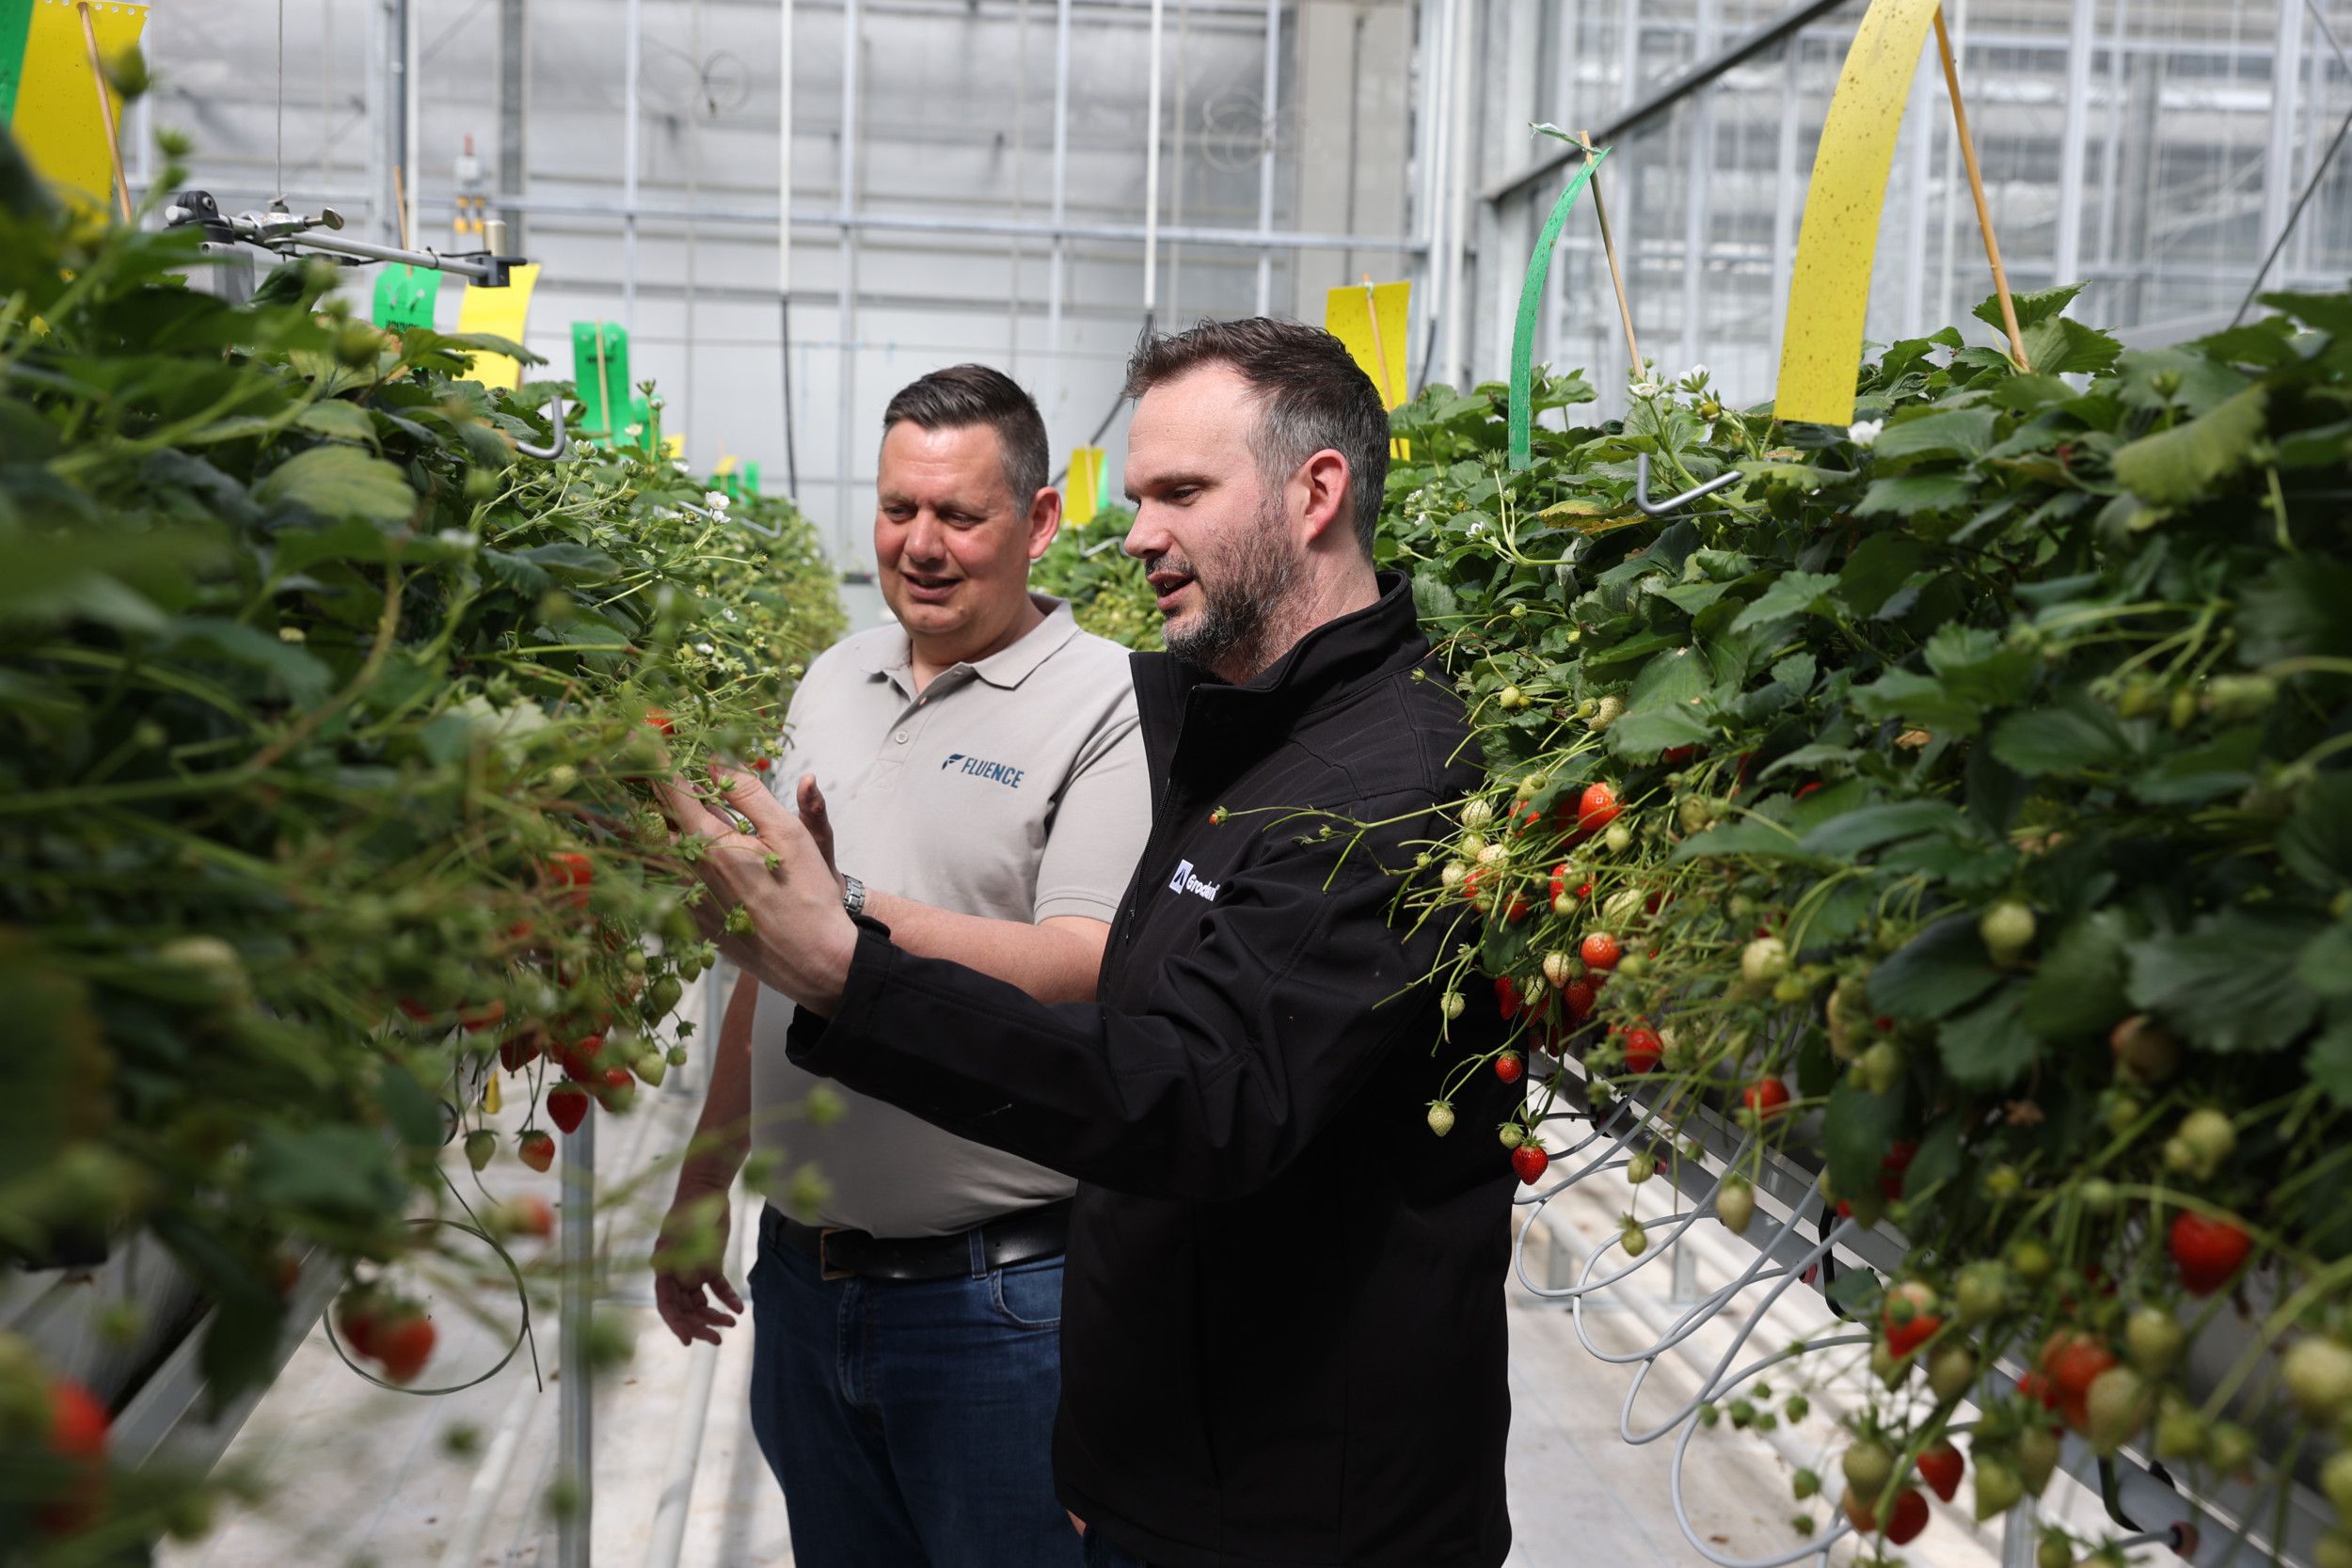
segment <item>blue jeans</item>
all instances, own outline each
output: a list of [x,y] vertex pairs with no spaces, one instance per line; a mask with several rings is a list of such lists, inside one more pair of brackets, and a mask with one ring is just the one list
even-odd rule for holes
[[782,1240],[768,1210],[749,1286],[755,1330],[750,1416],[764,1455],[785,1491],[796,1563],[816,1568],[1082,1568],[1082,1544],[1054,1493],[1049,1448],[1058,1392],[1058,1331],[1064,1260],[1058,1256],[991,1271],[977,1252],[969,1275],[936,1281],[823,1280],[816,1261]]

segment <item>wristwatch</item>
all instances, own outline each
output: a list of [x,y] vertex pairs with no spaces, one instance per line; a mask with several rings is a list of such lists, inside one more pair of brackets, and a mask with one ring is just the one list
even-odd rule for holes
[[853,918],[863,914],[866,898],[866,890],[862,880],[853,876],[844,874],[842,903],[846,911]]

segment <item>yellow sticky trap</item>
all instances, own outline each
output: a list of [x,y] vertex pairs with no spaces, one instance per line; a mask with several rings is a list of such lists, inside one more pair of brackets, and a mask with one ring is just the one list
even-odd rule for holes
[[682,435],[665,435],[661,441],[661,451],[663,457],[675,463],[683,465],[685,446]]
[[1064,520],[1075,526],[1084,527],[1094,519],[1104,503],[1104,478],[1106,458],[1104,449],[1083,446],[1073,451],[1065,488]]
[[[107,135],[76,0],[33,0],[9,130],[32,165],[73,206],[88,211],[108,205],[113,184]],[[150,7],[118,0],[92,0],[87,8],[102,58],[111,62],[138,43]],[[118,125],[121,115],[120,98],[110,87],[106,91]]]
[[[485,333],[521,342],[524,339],[531,300],[542,267],[535,262],[512,267],[508,286],[501,288],[469,286],[462,296],[457,328],[458,334]],[[487,388],[513,389],[519,385],[521,364],[510,356],[485,353],[472,356],[469,365],[474,378]]]
[[502,1107],[502,1094],[499,1075],[494,1071],[486,1075],[482,1101],[482,1108],[485,1115],[498,1115]]
[[[1409,400],[1406,356],[1410,282],[1359,284],[1331,289],[1327,295],[1326,330],[1341,340],[1353,358],[1380,390],[1384,406],[1392,410]],[[1409,453],[1406,442],[1391,443],[1391,457],[1404,457]]]
[[1821,133],[1802,221],[1785,324],[1775,412],[1781,420],[1838,425],[1851,423],[1875,249],[1894,148],[1917,63],[1938,8],[1938,0],[1872,0],[1846,58]]

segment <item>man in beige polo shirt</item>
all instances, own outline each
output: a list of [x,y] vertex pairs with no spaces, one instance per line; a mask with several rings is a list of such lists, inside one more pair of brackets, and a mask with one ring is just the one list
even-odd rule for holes
[[[1060,522],[1042,422],[1027,395],[996,371],[960,365],[912,383],[885,411],[874,532],[880,582],[898,624],[851,636],[815,661],[795,694],[775,777],[814,829],[829,828],[846,903],[886,922],[902,946],[971,964],[1048,1001],[1091,1001],[1105,937],[1150,826],[1145,768],[1125,651],[1078,629],[1066,604],[1026,593],[1026,568],[1050,544]],[[1054,1497],[1049,1443],[1058,1394],[1058,1320],[1070,1178],[952,1134],[890,1104],[836,1090],[848,1108],[823,1127],[795,1115],[816,1083],[785,1059],[789,1000],[746,978],[727,1007],[694,1155],[682,1166],[672,1231],[717,1213],[749,1148],[815,1163],[829,1191],[809,1226],[767,1208],[750,1286],[755,1322],[753,1426],[787,1497],[796,1560],[816,1568],[1075,1568],[1082,1549]],[[657,1257],[657,1300],[680,1342],[716,1338],[743,1307],[718,1268],[666,1265]]]

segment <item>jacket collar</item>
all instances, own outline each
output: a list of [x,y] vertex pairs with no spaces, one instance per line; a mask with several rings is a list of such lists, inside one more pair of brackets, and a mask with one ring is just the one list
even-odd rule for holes
[[1167,779],[1176,762],[1180,735],[1188,756],[1209,741],[1238,764],[1251,760],[1287,740],[1296,721],[1313,709],[1342,701],[1366,685],[1420,662],[1428,653],[1406,576],[1384,571],[1375,576],[1380,594],[1372,606],[1317,626],[1274,664],[1248,682],[1235,686],[1165,654],[1132,655],[1147,754],[1154,779]]
[[[968,670],[979,679],[1002,689],[1014,689],[1075,635],[1078,628],[1069,603],[1050,595],[1032,593],[1030,599],[1045,618],[1014,642],[976,662],[952,666],[950,670]],[[889,676],[904,689],[912,689],[912,641],[901,627],[895,637],[876,638],[864,652],[863,670],[869,676]]]

